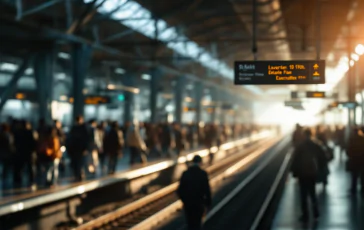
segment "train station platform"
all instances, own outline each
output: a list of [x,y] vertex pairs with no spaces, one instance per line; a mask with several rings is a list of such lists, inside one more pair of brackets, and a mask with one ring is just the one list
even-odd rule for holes
[[[124,192],[120,187],[121,183],[125,183],[134,180],[141,180],[138,185],[129,184],[127,190],[136,190],[140,189],[141,184],[145,184],[157,177],[157,176],[149,177],[154,174],[162,174],[161,172],[170,168],[176,165],[183,164],[192,159],[194,155],[199,155],[203,157],[207,157],[209,153],[208,149],[199,148],[199,149],[187,152],[178,158],[174,159],[162,159],[153,161],[143,165],[137,165],[130,168],[128,165],[128,158],[126,157],[119,162],[118,169],[119,171],[113,175],[105,176],[99,176],[90,180],[82,182],[74,183],[71,182],[71,178],[66,178],[62,180],[59,186],[50,188],[44,188],[34,192],[28,189],[24,188],[17,192],[18,191],[5,190],[1,192],[0,207],[0,217],[20,212],[60,201],[69,199],[73,197],[88,193],[95,190],[98,190],[118,184],[120,193]],[[229,150],[239,148],[264,139],[273,135],[271,131],[262,131],[251,136],[242,138],[232,141],[230,141],[220,146],[220,150],[229,151]],[[217,151],[217,146],[212,147],[212,151]],[[89,199],[92,197],[88,194]],[[143,179],[139,178],[146,177]]]
[[345,169],[346,157],[340,157],[337,150],[335,159],[330,164],[330,169],[329,182],[325,190],[321,184],[317,185],[317,190],[319,201],[320,212],[321,216],[317,222],[311,221],[307,223],[303,223],[298,220],[301,214],[300,207],[300,202],[298,185],[295,179],[289,176],[281,199],[275,219],[273,223],[272,229],[277,230],[316,229],[340,229],[355,230],[364,229],[364,202],[358,193],[357,195],[353,195],[349,192],[351,179],[349,174]]

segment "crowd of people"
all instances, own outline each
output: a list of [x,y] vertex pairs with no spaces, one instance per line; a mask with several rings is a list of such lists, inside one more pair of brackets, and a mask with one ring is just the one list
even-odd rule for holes
[[316,128],[304,127],[297,125],[292,138],[293,145],[295,149],[293,156],[292,166],[291,170],[294,177],[298,178],[301,197],[302,221],[307,221],[309,216],[308,202],[308,198],[310,198],[315,219],[318,219],[320,215],[318,205],[315,185],[322,182],[325,189],[328,182],[329,170],[329,162],[335,158],[334,150],[338,147],[340,158],[345,152],[348,159],[346,163],[346,170],[351,173],[352,181],[350,190],[353,194],[357,193],[358,181],[361,177],[362,194],[364,194],[364,128],[355,127],[349,135],[345,135],[345,127],[339,126],[334,128],[322,126],[317,126]]
[[[228,140],[248,135],[255,130],[256,131],[262,127],[237,124],[232,125],[160,123],[156,124],[144,123],[139,124],[128,122],[121,126],[115,121],[108,121],[98,122],[93,119],[87,122],[80,116],[75,119],[74,124],[66,134],[60,121],[56,121],[48,125],[44,119],[39,120],[38,126],[35,130],[28,121],[11,119],[6,123],[0,125],[0,165],[2,169],[1,178],[4,186],[18,187],[23,185],[23,175],[27,176],[27,183],[32,189],[36,189],[39,185],[46,186],[52,186],[57,184],[60,177],[60,173],[66,170],[71,171],[75,181],[82,181],[88,176],[111,174],[116,172],[118,162],[123,155],[129,155],[130,165],[141,163],[147,163],[148,159],[152,159],[170,157],[168,158],[178,157],[182,151],[204,147],[210,148],[214,145],[218,145]],[[70,164],[66,164],[69,160]]]

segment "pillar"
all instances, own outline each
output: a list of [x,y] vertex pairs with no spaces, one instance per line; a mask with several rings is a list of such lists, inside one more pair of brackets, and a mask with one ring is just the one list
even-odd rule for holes
[[38,113],[40,119],[44,119],[48,123],[52,123],[52,116],[51,103],[53,99],[53,95],[54,77],[53,78],[54,70],[54,64],[55,58],[54,52],[52,48],[38,52],[35,57],[34,66],[34,73],[36,81],[37,88],[38,104]]
[[[129,91],[125,91],[124,94],[125,98],[124,105],[124,123],[129,122],[133,122],[134,116],[134,112],[133,114],[134,108],[134,104],[135,102],[134,97],[135,99],[135,94]],[[130,73],[131,74],[126,74],[123,78],[123,84],[128,87],[135,87],[135,75]]]
[[195,120],[198,125],[201,121],[202,111],[202,102],[204,94],[204,91],[202,82],[196,82],[194,86],[195,96],[195,104],[196,116],[196,120]]
[[84,117],[84,96],[83,92],[85,84],[85,80],[90,63],[92,54],[92,49],[89,45],[83,44],[74,44],[72,48],[72,70],[73,92],[73,119],[80,115]]
[[[349,65],[348,75],[347,80],[348,78],[348,101],[352,102],[356,101],[355,99],[356,89],[356,85],[355,68],[354,68],[349,64],[352,60],[351,53],[352,55],[353,49],[351,38],[352,33],[351,29],[351,25],[349,21],[348,28],[348,37],[347,42],[348,42],[347,46],[348,50],[347,49],[348,55],[348,67]],[[355,116],[356,108],[352,109],[348,109],[348,123],[349,123],[347,127],[348,128],[347,132],[351,134],[351,129],[355,124]],[[347,138],[348,140],[348,135]]]
[[159,88],[159,82],[162,76],[161,73],[160,69],[156,68],[153,68],[151,72],[150,89],[150,110],[151,114],[150,121],[151,123],[155,123],[158,122],[158,111],[157,104]]
[[174,97],[175,111],[174,118],[175,116],[175,121],[179,123],[182,123],[183,109],[184,102],[185,96],[185,88],[186,78],[183,76],[179,76],[174,87]]
[[221,106],[219,93],[218,90],[219,89],[213,88],[210,89],[211,95],[211,96],[213,104],[213,109],[211,115],[211,122],[213,123],[217,122],[218,115],[220,111],[220,106]]
[[230,109],[226,108],[231,105],[231,100],[229,100],[229,95],[225,92],[221,92],[220,97],[221,101],[220,108],[220,114],[219,119],[221,123],[222,124],[228,123],[227,122],[227,113]]

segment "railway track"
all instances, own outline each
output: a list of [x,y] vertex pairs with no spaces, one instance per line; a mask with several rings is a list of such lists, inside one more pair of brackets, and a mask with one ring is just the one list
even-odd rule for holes
[[[106,230],[113,229],[117,230],[130,229],[141,229],[145,230],[149,229],[167,216],[172,212],[177,210],[182,207],[175,192],[178,186],[178,183],[174,183],[170,185],[144,197],[107,214],[98,217],[78,227],[74,228],[74,230]],[[255,145],[251,146],[246,149],[221,160],[215,164],[205,168],[209,175],[211,185],[213,186],[226,177],[232,174],[246,165],[252,162],[273,145],[280,139],[276,137],[265,140],[265,145]]]

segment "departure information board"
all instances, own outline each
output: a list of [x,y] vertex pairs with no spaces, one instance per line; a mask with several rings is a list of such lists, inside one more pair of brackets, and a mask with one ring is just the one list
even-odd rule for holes
[[257,85],[302,84],[325,84],[325,60],[317,61],[310,61],[304,60],[306,61],[239,61],[235,62],[235,77],[234,81],[236,85]]
[[309,91],[307,92],[306,93],[306,97],[309,98],[326,98],[326,93],[321,91]]
[[110,98],[105,96],[86,96],[85,99],[85,104],[90,105],[106,104],[110,103]]

